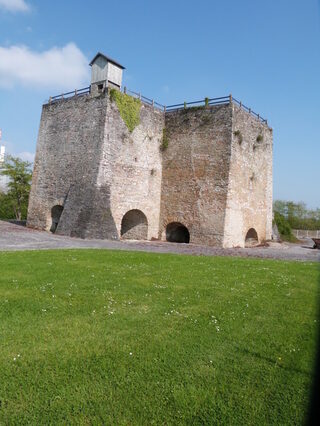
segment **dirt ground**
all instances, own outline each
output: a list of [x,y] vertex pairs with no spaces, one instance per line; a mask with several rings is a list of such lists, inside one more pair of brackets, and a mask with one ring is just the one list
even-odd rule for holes
[[299,244],[281,243],[270,243],[268,247],[238,248],[226,249],[189,244],[183,244],[155,241],[122,241],[83,239],[74,238],[56,235],[42,231],[34,230],[21,226],[2,221],[0,221],[0,251],[34,250],[49,249],[91,248],[142,251],[160,253],[171,253],[195,255],[222,256],[236,256],[245,257],[268,258],[284,260],[320,261],[320,250],[312,249],[313,243],[311,239],[305,240]]

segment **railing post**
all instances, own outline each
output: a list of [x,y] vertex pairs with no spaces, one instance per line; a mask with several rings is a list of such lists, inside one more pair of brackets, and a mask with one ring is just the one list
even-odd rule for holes
[[64,94],[62,92],[61,98],[64,99]]
[[152,100],[152,105],[154,108],[154,100]]
[[260,114],[258,114],[258,120],[260,120]]
[[125,85],[124,87],[124,94],[128,93],[127,92],[127,89]]
[[75,96],[77,96],[77,89],[75,89]]
[[164,104],[164,112],[166,112],[166,106]]
[[240,101],[240,108],[242,108],[242,101]]
[[232,102],[232,94],[229,95],[229,101],[231,105]]
[[49,98],[49,103],[51,103],[52,99],[51,95]]
[[251,113],[251,108],[249,108],[249,113]]
[[139,98],[141,101],[141,93],[139,91]]

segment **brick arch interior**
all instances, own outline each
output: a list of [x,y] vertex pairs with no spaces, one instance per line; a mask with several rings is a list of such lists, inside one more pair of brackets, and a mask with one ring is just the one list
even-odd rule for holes
[[252,246],[257,245],[259,241],[257,232],[254,228],[250,228],[247,232],[246,234],[245,241],[245,246],[248,247]]
[[121,237],[124,239],[147,240],[148,234],[148,223],[146,215],[142,211],[137,209],[134,209],[129,211],[123,216],[121,224]]
[[185,243],[189,243],[190,241],[190,235],[189,231],[186,226],[185,226],[179,222],[172,222],[167,225],[166,230],[166,240],[170,242]]

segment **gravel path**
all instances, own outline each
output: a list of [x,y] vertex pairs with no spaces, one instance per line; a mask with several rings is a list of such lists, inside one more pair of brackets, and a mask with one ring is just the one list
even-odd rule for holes
[[74,238],[56,235],[42,231],[33,230],[6,222],[0,220],[0,251],[34,250],[49,249],[92,248],[143,251],[158,253],[171,253],[197,255],[220,256],[236,256],[245,257],[268,258],[286,260],[320,261],[320,251],[312,248],[312,240],[307,240],[302,244],[286,244],[270,243],[270,247],[242,248],[236,248],[226,249],[189,244],[182,244],[154,241],[122,241],[83,239]]

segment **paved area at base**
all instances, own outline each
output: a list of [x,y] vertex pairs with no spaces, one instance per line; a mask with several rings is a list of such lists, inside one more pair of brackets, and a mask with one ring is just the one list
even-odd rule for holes
[[170,253],[215,256],[234,256],[247,257],[268,258],[288,260],[320,261],[320,251],[312,248],[312,240],[307,240],[301,244],[285,244],[271,243],[269,247],[239,248],[225,249],[188,244],[171,243],[156,241],[123,241],[101,240],[86,240],[56,235],[51,234],[43,231],[39,231],[16,225],[2,221],[0,221],[0,251],[6,251],[29,250],[54,249],[89,248],[143,251],[158,253]]

